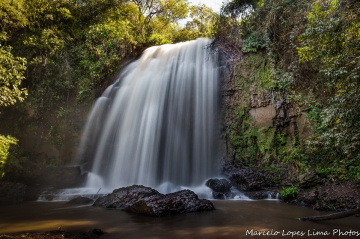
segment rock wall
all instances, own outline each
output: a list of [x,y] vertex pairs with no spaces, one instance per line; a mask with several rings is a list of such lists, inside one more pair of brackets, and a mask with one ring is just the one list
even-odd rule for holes
[[294,157],[298,157],[297,153],[303,149],[303,140],[313,134],[310,123],[306,118],[306,115],[296,103],[291,100],[291,96],[290,92],[272,90],[261,77],[264,73],[265,63],[260,53],[253,54],[245,56],[240,62],[233,63],[226,69],[222,83],[222,88],[221,92],[222,100],[222,130],[223,141],[221,145],[222,158],[228,163],[238,164],[241,167],[252,167],[261,168],[266,171],[272,168],[282,171],[278,181],[296,181],[295,175],[299,174],[299,168],[295,165],[290,163]]

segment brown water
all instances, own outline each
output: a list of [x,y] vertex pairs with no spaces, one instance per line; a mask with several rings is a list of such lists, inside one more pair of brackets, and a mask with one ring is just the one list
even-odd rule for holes
[[[88,231],[94,228],[99,228],[106,232],[102,239],[113,238],[169,238],[173,239],[182,238],[202,238],[206,239],[219,238],[302,238],[306,237],[317,238],[360,238],[360,217],[352,217],[324,222],[305,222],[295,219],[299,217],[321,215],[325,212],[318,212],[308,208],[285,204],[278,201],[263,200],[259,201],[213,201],[216,210],[211,212],[204,212],[159,218],[155,218],[132,214],[117,210],[109,210],[87,206],[70,206],[63,202],[35,202],[14,206],[0,206],[0,234],[9,234],[33,231],[44,231],[55,230],[60,227],[64,230],[71,230]],[[339,230],[343,233],[358,232],[358,236],[333,235],[333,230]],[[259,236],[248,234],[252,229],[254,233],[259,232],[273,234]],[[296,232],[305,234],[303,236],[291,235]],[[329,232],[330,236],[319,236],[319,234],[325,234]]]

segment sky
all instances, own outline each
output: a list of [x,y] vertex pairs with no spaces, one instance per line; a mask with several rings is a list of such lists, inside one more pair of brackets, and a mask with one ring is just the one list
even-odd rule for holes
[[202,3],[209,7],[213,9],[214,12],[219,13],[220,9],[222,5],[223,0],[188,0],[188,2],[194,5],[199,5],[197,4]]

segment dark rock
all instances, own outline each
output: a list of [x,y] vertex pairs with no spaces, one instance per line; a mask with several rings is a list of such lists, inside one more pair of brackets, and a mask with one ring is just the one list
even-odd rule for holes
[[212,192],[212,195],[214,199],[233,199],[235,196],[235,194],[231,192]]
[[65,167],[57,169],[55,173],[55,182],[54,186],[57,188],[68,188],[82,186],[84,183],[86,179],[86,175],[82,175],[80,166],[76,166],[74,167]]
[[91,199],[86,197],[77,197],[72,199],[68,202],[67,203],[67,204],[80,205],[90,204],[94,203],[94,200]]
[[125,209],[127,207],[142,199],[155,195],[162,195],[157,191],[149,187],[147,187],[140,185],[132,185],[134,186],[125,187],[114,190],[112,193],[107,195],[103,197],[98,198],[93,205],[93,206],[97,206],[107,208]]
[[241,169],[236,172],[232,173],[229,178],[232,184],[237,188],[242,191],[249,191],[261,189],[262,187],[266,185],[266,181],[265,177],[262,173],[248,169]]
[[280,195],[280,192],[277,190],[261,190],[259,191],[248,191],[244,193],[246,196],[252,199],[258,200],[265,199],[279,199]]
[[27,186],[26,191],[25,198],[24,196],[24,201],[36,201],[44,190],[44,189],[38,186]]
[[348,182],[343,183],[328,183],[318,188],[311,190],[302,190],[302,191],[297,198],[298,203],[304,203],[312,207],[317,210],[334,210],[338,211],[358,208],[360,205],[360,189],[354,183]]
[[26,190],[27,185],[20,183],[4,182],[0,182],[0,204],[4,205],[11,204],[19,204],[23,202],[25,196]]
[[317,201],[318,192],[317,190],[313,190],[309,192],[304,192],[299,195],[298,199],[300,202],[304,202],[307,205],[312,205],[316,203]]
[[313,187],[317,185],[321,185],[322,183],[322,181],[318,175],[313,171],[309,171],[311,172],[308,172],[299,176],[299,185],[300,187],[305,189]]
[[177,192],[164,195],[153,189],[148,187],[137,185],[133,185],[133,186],[116,189],[110,194],[96,200],[93,206],[98,206],[106,208],[115,208],[124,210],[130,212],[154,216],[162,216],[176,214],[180,214],[192,212],[214,210],[213,204],[209,201],[204,199],[200,200],[195,193],[189,190],[184,190]]
[[231,183],[226,179],[210,179],[206,182],[206,186],[207,186],[213,190],[215,192],[230,192],[231,187],[232,187]]
[[164,195],[154,195],[143,199],[133,204],[125,209],[125,211],[148,215],[153,216],[162,216],[178,214],[183,214],[192,212],[203,211],[207,211],[214,210],[214,206],[209,200],[203,199],[199,199],[197,195],[193,192],[189,190],[182,190],[177,192]]

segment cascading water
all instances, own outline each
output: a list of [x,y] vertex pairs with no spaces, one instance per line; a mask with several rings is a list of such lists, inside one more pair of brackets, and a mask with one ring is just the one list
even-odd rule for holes
[[166,182],[178,186],[190,186],[200,184],[206,179],[217,174],[216,146],[218,95],[218,84],[219,72],[217,58],[217,54],[209,50],[210,39],[200,39],[193,41],[171,45],[151,47],[144,52],[140,59],[128,65],[113,85],[109,86],[95,104],[85,128],[79,154],[82,161],[87,162],[86,169],[90,171],[87,187],[101,187],[110,189],[137,184],[156,187]]

